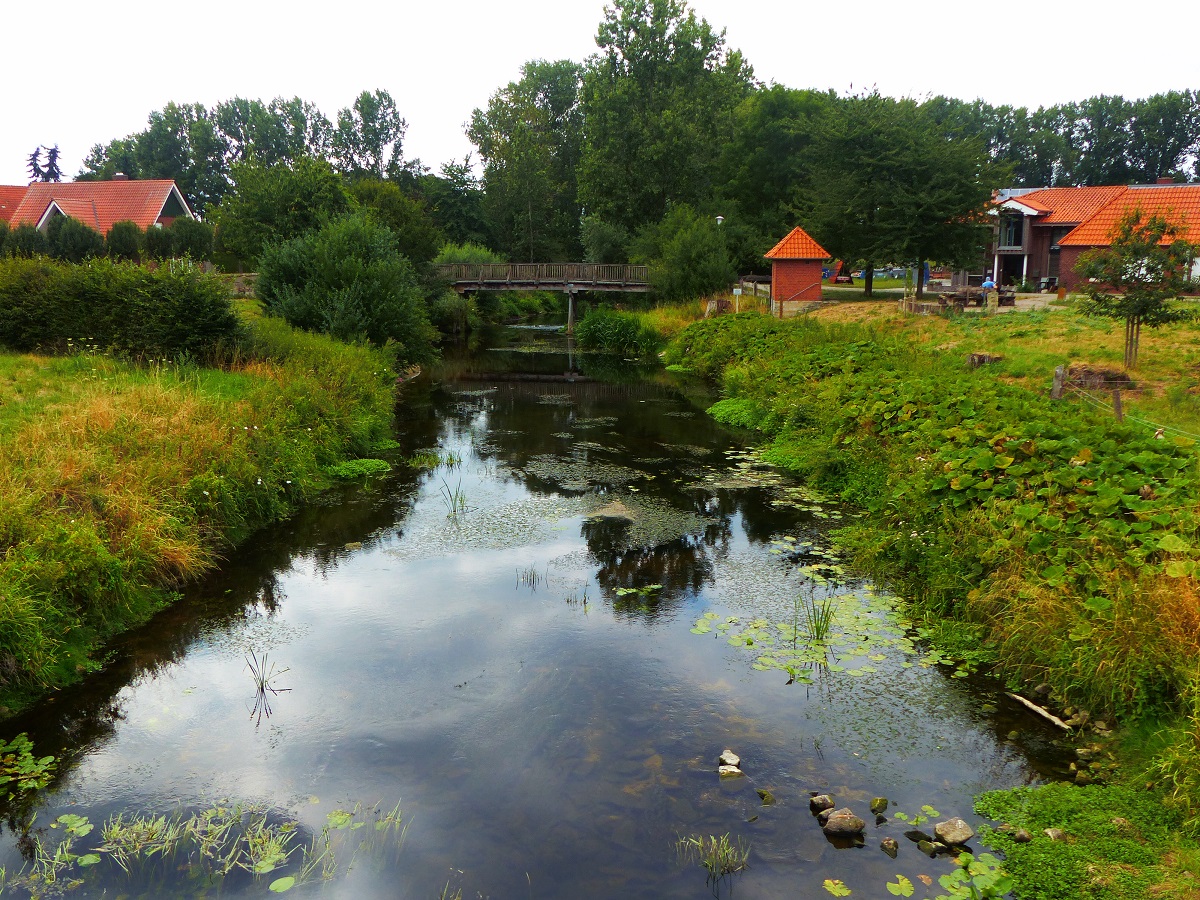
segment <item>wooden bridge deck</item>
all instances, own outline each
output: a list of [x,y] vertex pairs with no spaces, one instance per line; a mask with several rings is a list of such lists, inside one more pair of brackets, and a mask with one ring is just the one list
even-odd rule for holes
[[648,266],[574,263],[553,264],[491,264],[483,265],[461,264],[437,266],[439,276],[451,282],[454,289],[460,293],[476,291],[527,290],[548,290],[572,293],[583,291],[647,292],[651,290]]

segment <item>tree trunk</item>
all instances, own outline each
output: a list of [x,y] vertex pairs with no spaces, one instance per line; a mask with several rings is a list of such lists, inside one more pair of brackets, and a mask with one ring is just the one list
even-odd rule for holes
[[864,297],[869,298],[872,296],[873,286],[873,264],[871,260],[867,260],[864,269]]
[[916,297],[918,300],[923,298],[924,294],[924,260],[917,260],[916,285]]

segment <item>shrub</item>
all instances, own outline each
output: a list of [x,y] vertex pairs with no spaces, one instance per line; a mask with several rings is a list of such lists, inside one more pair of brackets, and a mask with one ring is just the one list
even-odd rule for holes
[[395,249],[394,235],[386,228],[358,214],[334,221],[315,231],[269,249],[261,256],[256,291],[268,310],[304,330],[327,333],[346,341],[366,340],[378,346],[394,341],[398,363],[426,362],[433,358],[434,330],[430,324],[423,295],[411,263]]
[[85,266],[69,265],[45,259],[9,259],[0,261],[0,345],[21,351],[65,351],[72,342],[87,343],[128,355],[174,356],[184,353],[199,357],[238,333],[238,323],[231,309],[227,288],[218,280],[192,272],[150,271],[132,264],[97,259]]
[[437,255],[439,247],[443,245],[444,236],[430,217],[424,204],[405,195],[396,183],[371,179],[360,179],[351,186],[350,192],[361,208],[366,209],[374,220],[390,229],[395,237],[398,250],[412,262],[424,267]]
[[156,260],[165,260],[173,258],[175,251],[174,233],[169,229],[156,225],[147,229],[144,235],[144,243],[147,257]]
[[668,301],[693,299],[727,288],[736,277],[721,227],[713,219],[702,217],[687,205],[680,205],[668,212],[661,222],[644,227],[639,233],[634,245],[633,260],[650,266],[652,284],[660,298]]
[[597,264],[622,264],[628,261],[627,247],[630,239],[628,230],[619,224],[609,223],[595,216],[586,216],[581,220],[580,238],[584,248],[585,262]]
[[198,262],[211,260],[214,246],[214,234],[212,226],[207,223],[187,217],[181,217],[175,219],[165,231],[169,231],[172,244],[172,257],[186,257]]
[[31,224],[22,224],[11,230],[8,235],[5,242],[5,255],[24,258],[48,254],[49,246],[45,235]]
[[506,262],[503,256],[479,244],[473,243],[468,241],[461,244],[449,243],[445,244],[433,261],[434,265],[466,264],[475,265],[502,264]]
[[50,220],[47,231],[50,255],[57,259],[74,263],[80,263],[87,259],[104,255],[105,249],[104,238],[99,232],[76,219],[64,216],[56,216]]
[[4,221],[0,221],[0,257],[6,255],[5,247],[10,230],[8,223]]
[[661,343],[661,338],[655,331],[642,325],[635,315],[610,310],[600,309],[590,313],[578,324],[576,336],[581,347],[590,350],[600,350],[628,355],[649,355],[656,352]]
[[145,233],[135,222],[126,220],[114,223],[107,235],[106,240],[108,255],[111,259],[134,262],[139,261],[145,240]]

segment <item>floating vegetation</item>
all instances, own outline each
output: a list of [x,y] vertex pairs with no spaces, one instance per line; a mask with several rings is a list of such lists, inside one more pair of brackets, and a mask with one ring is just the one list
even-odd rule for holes
[[678,444],[658,442],[658,445],[678,455],[689,455],[695,457],[705,457],[717,452],[715,448],[686,444]]
[[629,520],[629,526],[621,535],[618,541],[611,549],[653,548],[690,535],[702,534],[709,527],[717,523],[715,519],[677,508],[664,501],[633,493],[612,500],[591,512],[589,519],[615,518]]
[[609,452],[622,452],[623,448],[612,445],[604,445],[596,442],[582,441],[575,441],[573,445],[573,450],[578,451]]
[[712,836],[694,835],[680,838],[675,846],[680,859],[685,864],[698,863],[708,871],[710,880],[723,878],[742,871],[748,867],[748,858],[750,850],[739,837],[735,843],[730,840],[730,835]]
[[20,733],[8,742],[0,741],[0,796],[10,798],[26,791],[41,789],[49,784],[57,762],[53,756],[34,757],[32,743],[26,733]]
[[662,589],[663,585],[659,584],[652,584],[639,587],[619,588],[615,591],[616,595],[621,597],[633,595],[642,598],[646,598]]
[[401,445],[399,442],[393,439],[385,439],[376,442],[371,445],[370,449],[372,453],[379,453],[388,452],[400,449]]
[[664,414],[669,417],[686,418],[691,418],[695,417],[696,413],[691,411],[671,411]]
[[422,469],[434,469],[442,464],[442,459],[438,453],[434,450],[421,450],[408,457],[404,461],[405,464],[413,468]]
[[453,391],[454,396],[462,398],[480,398],[496,394],[499,388],[493,387],[492,388],[465,390],[457,390]]
[[619,421],[617,417],[607,416],[598,416],[600,417],[581,418],[577,419],[573,422],[571,427],[575,429],[586,429],[604,427],[610,428],[616,425]]
[[379,475],[389,472],[392,468],[390,464],[384,460],[371,458],[365,458],[346,461],[326,468],[326,473],[333,477],[344,480],[351,480],[367,476]]
[[409,524],[403,545],[383,551],[390,557],[403,559],[422,559],[488,550],[505,550],[531,546],[554,537],[556,524],[563,519],[586,514],[593,497],[530,496],[517,501],[496,506],[487,505],[455,520],[432,509]]
[[563,406],[569,406],[574,405],[575,401],[574,397],[570,394],[564,393],[558,394],[541,394],[537,402],[544,405]]
[[573,440],[575,436],[572,432],[554,432],[550,434],[553,437],[566,440]]
[[96,829],[86,816],[61,814],[47,827],[23,835],[32,849],[31,857],[19,872],[0,877],[3,888],[16,888],[36,898],[78,887],[90,879],[137,879],[138,885],[157,884],[162,888],[160,896],[209,896],[215,882],[242,871],[275,894],[312,882],[327,881],[349,872],[358,856],[401,847],[406,829],[399,803],[389,811],[377,806],[330,811],[322,828],[305,843],[302,823],[291,817],[254,804],[217,805],[197,812],[166,815],[120,813],[109,818],[100,831],[101,842],[79,847]]
[[598,462],[579,457],[567,458],[549,454],[532,457],[526,464],[523,471],[526,475],[538,478],[568,491],[585,491],[594,486],[622,486],[643,477],[645,473],[620,465]]

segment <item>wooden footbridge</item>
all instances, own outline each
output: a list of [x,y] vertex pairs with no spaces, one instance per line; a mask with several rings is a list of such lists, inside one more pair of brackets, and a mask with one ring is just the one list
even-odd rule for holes
[[439,275],[450,282],[455,290],[461,293],[480,291],[530,290],[545,290],[572,293],[585,291],[648,292],[651,288],[647,266],[575,263],[559,263],[551,264],[532,263],[528,264],[452,264],[437,267]]

